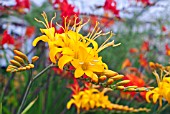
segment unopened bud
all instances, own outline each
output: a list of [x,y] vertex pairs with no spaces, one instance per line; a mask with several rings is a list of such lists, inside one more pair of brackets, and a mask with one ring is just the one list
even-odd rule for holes
[[34,64],[29,64],[30,68],[34,68]]
[[98,76],[95,74],[93,74],[91,78],[93,82],[98,83]]
[[126,84],[130,82],[130,80],[124,80],[119,82],[115,85],[121,85]]
[[115,80],[118,80],[123,78],[125,76],[121,75],[117,75],[113,77],[110,77]]
[[114,71],[110,70],[104,70],[103,74],[110,78],[111,77],[118,75],[118,73]]
[[122,86],[117,86],[116,88],[120,90],[122,90],[126,87]]
[[39,59],[39,57],[38,56],[34,56],[33,58],[32,56],[32,63],[33,63]]
[[19,63],[24,64],[24,60],[22,58],[18,56],[14,56],[14,59],[19,62]]
[[22,66],[20,63],[14,60],[10,60],[10,63],[15,66],[20,67]]
[[107,84],[110,85],[114,82],[114,80],[110,78],[107,80]]
[[28,60],[27,56],[23,53],[17,50],[14,50],[14,53],[28,62]]
[[31,67],[30,66],[26,66],[26,68],[28,71]]
[[100,82],[104,82],[107,78],[106,76],[100,76],[99,79]]

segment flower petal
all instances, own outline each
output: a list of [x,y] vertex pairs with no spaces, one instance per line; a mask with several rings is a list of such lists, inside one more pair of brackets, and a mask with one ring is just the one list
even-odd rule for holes
[[47,36],[45,35],[41,35],[43,36],[38,37],[35,39],[34,40],[32,44],[34,46],[36,46],[39,41],[41,40],[45,42],[48,42],[49,40]]
[[62,69],[63,69],[64,65],[69,62],[73,59],[73,57],[65,55],[64,55],[59,59],[58,64],[59,68]]
[[153,93],[153,103],[156,103],[159,97],[159,94],[155,93],[154,95]]
[[61,48],[53,47],[54,48],[50,49],[49,54],[50,60],[54,63],[56,63],[56,58],[55,57],[57,53],[62,51],[62,49]]
[[67,109],[71,109],[70,108],[73,103],[75,104],[75,100],[71,99],[67,104]]
[[74,77],[76,78],[80,78],[84,73],[83,69],[80,67],[79,67],[75,70]]

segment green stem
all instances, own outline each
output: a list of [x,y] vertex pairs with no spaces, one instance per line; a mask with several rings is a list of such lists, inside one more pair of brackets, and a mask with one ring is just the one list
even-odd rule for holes
[[26,92],[24,93],[24,97],[23,98],[20,106],[18,110],[17,114],[21,114],[21,112],[27,97],[31,87],[32,83],[40,76],[51,67],[54,65],[52,64],[51,64],[48,66],[39,73],[34,77],[30,80],[26,88]]

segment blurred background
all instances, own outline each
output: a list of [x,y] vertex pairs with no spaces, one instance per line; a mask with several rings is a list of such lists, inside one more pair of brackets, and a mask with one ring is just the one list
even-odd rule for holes
[[[100,22],[100,27],[103,32],[113,31],[114,35],[111,40],[115,40],[115,43],[121,43],[121,45],[113,48],[111,47],[100,53],[104,62],[108,65],[110,69],[125,75],[125,79],[132,80],[131,85],[137,85],[138,87],[149,86],[157,86],[155,79],[149,66],[149,62],[156,62],[165,65],[169,64],[170,48],[170,0],[89,0],[91,1],[85,0],[0,0],[0,80],[0,93],[5,90],[3,99],[2,101],[4,114],[15,114],[21,101],[26,83],[29,78],[29,72],[6,73],[6,68],[9,64],[10,59],[14,56],[13,52],[14,48],[23,51],[30,59],[34,54],[40,57],[35,66],[33,73],[35,75],[50,63],[48,55],[48,46],[43,42],[39,42],[37,47],[32,47],[32,42],[36,37],[41,35],[39,28],[46,28],[40,23],[36,22],[34,18],[41,20],[43,20],[41,14],[44,10],[47,13],[49,20],[56,14],[57,16],[53,24],[58,34],[64,32],[54,24],[57,22],[63,26],[65,16],[72,20],[75,14],[77,16],[85,22],[89,19],[91,20],[86,26],[82,28],[81,33],[85,35],[94,28],[96,21]],[[38,80],[33,84],[26,105],[38,96],[38,99],[33,107],[28,112],[28,114],[72,114],[76,113],[76,109],[74,106],[69,110],[66,109],[66,105],[71,96],[71,90],[67,88],[67,87],[72,80],[72,74],[66,71],[63,71],[58,68],[54,67],[47,72]],[[168,106],[159,112],[157,110],[159,104],[148,104],[145,100],[145,93],[138,93],[130,92],[132,93],[115,91],[108,93],[109,97],[112,102],[137,108],[142,107],[152,108],[150,114],[153,113],[169,114],[170,110]],[[107,111],[96,110],[86,112],[84,113],[91,114],[95,113],[98,114],[107,114],[122,113],[122,112],[111,111],[107,112]],[[107,39],[102,36],[96,41],[100,44]],[[163,100],[163,106],[167,104],[167,102]],[[139,112],[143,114],[147,112]],[[128,113],[130,112],[123,112]]]

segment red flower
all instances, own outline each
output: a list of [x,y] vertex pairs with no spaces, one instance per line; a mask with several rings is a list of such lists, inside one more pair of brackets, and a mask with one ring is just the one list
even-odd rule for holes
[[151,5],[153,4],[149,1],[151,0],[137,0],[135,1],[140,2],[144,4],[145,5]]
[[140,54],[139,57],[139,62],[142,67],[146,68],[148,65],[147,59],[145,58],[143,54]]
[[21,14],[25,13],[30,10],[30,0],[16,0],[16,6],[13,8],[16,9],[19,13],[23,13]]
[[7,43],[8,44],[14,44],[14,38],[6,32],[8,31],[6,30],[5,30],[2,37],[1,45],[3,45]]
[[35,32],[35,27],[33,26],[29,26],[26,28],[26,32],[25,35],[29,37],[31,37]]
[[165,47],[166,51],[166,55],[169,56],[170,56],[170,48],[168,44],[166,44]]
[[[130,80],[130,82],[128,84],[124,85],[125,87],[129,86],[133,86],[142,87],[146,86],[145,81],[141,78],[133,74],[126,74],[128,75],[124,75],[126,76],[122,79],[126,80]],[[122,92],[121,94],[122,96],[126,95],[127,97],[129,94],[132,99],[137,93],[138,92]],[[145,99],[145,96],[146,92],[140,92],[140,95],[143,96],[141,97]],[[138,97],[135,98],[140,99]]]
[[136,48],[130,48],[129,52],[133,54],[133,53],[137,53],[138,51],[138,49]]
[[123,63],[122,64],[122,69],[127,68],[125,67],[130,67],[131,65],[131,63],[129,59],[125,59]]
[[73,95],[78,93],[79,91],[80,93],[80,89],[81,90],[79,85],[77,79],[73,78],[75,79],[73,79],[74,83],[69,85],[69,86],[67,87],[71,89],[73,93],[72,92]]
[[141,49],[143,51],[149,51],[149,42],[148,41],[144,41],[142,44]]
[[167,28],[163,25],[161,29],[162,29],[163,32],[166,32],[167,30]]
[[111,11],[114,15],[115,13],[115,16],[119,18],[119,10],[117,10],[117,4],[115,0],[106,0],[104,6],[103,5],[104,10],[108,10]]

